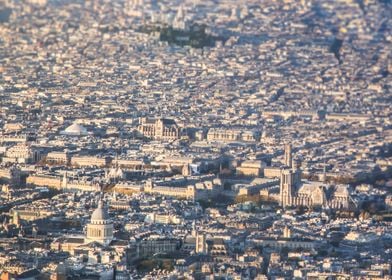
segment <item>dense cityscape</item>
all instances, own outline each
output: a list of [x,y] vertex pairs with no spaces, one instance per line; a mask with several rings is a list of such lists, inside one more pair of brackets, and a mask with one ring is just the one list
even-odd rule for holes
[[118,279],[258,279],[392,279],[392,1],[385,0],[0,0],[0,279]]

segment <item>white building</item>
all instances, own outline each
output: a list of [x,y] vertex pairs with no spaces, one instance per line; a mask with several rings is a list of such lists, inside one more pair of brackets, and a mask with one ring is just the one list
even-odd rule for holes
[[88,132],[86,128],[81,125],[77,124],[78,123],[73,123],[72,125],[68,127],[63,131],[60,134],[68,136],[84,136],[88,135]]

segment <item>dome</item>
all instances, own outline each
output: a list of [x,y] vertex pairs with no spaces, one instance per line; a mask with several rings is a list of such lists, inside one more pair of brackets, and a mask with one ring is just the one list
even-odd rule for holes
[[103,206],[103,204],[102,200],[100,200],[98,206],[99,207],[95,210],[94,211],[91,217],[91,223],[94,224],[100,224],[109,222],[109,216],[106,210]]
[[77,136],[86,135],[88,134],[87,130],[83,126],[76,123],[73,123],[73,124],[65,129],[61,134],[68,135],[72,135]]

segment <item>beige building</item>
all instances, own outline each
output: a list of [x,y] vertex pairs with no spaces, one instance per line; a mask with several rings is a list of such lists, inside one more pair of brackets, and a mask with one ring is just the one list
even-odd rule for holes
[[102,157],[104,158],[93,156],[73,156],[71,159],[71,165],[75,166],[84,167],[105,167],[109,165],[112,159],[109,157]]
[[119,159],[115,158],[117,159],[113,159],[111,163],[116,166],[120,167],[124,167],[136,169],[141,169],[144,167],[145,163],[143,160],[135,159]]
[[34,175],[32,174],[28,176],[26,180],[26,184],[29,186],[36,186],[53,188],[57,189],[61,189],[62,185],[62,181],[61,177],[43,174],[36,174]]
[[68,179],[67,175],[66,173],[62,179],[62,181],[61,186],[64,191],[72,191],[70,192],[77,191],[96,192],[97,192],[101,191],[101,187],[99,183],[93,182],[92,181],[76,180]]
[[146,193],[187,199],[198,200],[204,200],[208,198],[217,196],[222,191],[222,187],[220,179],[214,179],[212,180],[208,180],[196,183],[193,185],[182,186],[164,185],[157,183],[152,182],[151,180],[147,181],[142,191]]
[[305,110],[301,111],[265,111],[261,114],[264,118],[268,118],[272,117],[277,116],[284,118],[297,117],[309,117],[313,119],[319,119],[319,113],[316,111]]
[[39,150],[33,148],[29,145],[24,143],[18,143],[7,150],[5,154],[5,158],[4,156],[2,160],[4,162],[23,163],[21,164],[27,163],[31,163],[39,161],[41,156]]
[[155,166],[166,167],[170,166],[181,167],[185,165],[192,164],[194,160],[193,158],[189,157],[168,156],[167,156],[158,161],[155,161],[151,162],[151,165]]
[[263,171],[264,171],[264,177],[269,178],[280,178],[282,170],[280,167],[265,167]]
[[49,152],[46,157],[46,161],[50,163],[67,164],[70,162],[70,154],[66,152],[59,152],[53,151],[55,152]]
[[208,250],[206,240],[206,235],[203,233],[197,233],[196,236],[195,249],[196,253],[203,254],[207,254],[208,252]]
[[66,175],[62,177],[46,174],[32,174],[27,177],[26,182],[27,186],[35,186],[52,188],[57,189],[62,189],[65,191],[76,191],[81,190],[79,191],[98,192],[102,190],[99,184],[90,181],[76,180],[69,179]]
[[0,182],[9,184],[13,186],[18,186],[21,182],[21,176],[22,174],[20,169],[16,167],[2,167],[4,168],[0,168]]
[[28,139],[27,135],[10,135],[6,134],[8,135],[0,135],[0,143],[3,142],[10,142],[21,143],[25,143],[29,140]]
[[152,181],[147,181],[143,191],[146,193],[153,194],[157,194],[165,196],[175,197],[189,199],[195,199],[196,197],[196,190],[195,186],[178,187],[170,186],[159,186],[155,185]]
[[210,128],[207,134],[207,139],[208,141],[229,142],[238,142],[236,141],[252,142],[259,141],[260,137],[260,133],[256,131],[247,130],[231,129],[224,129]]
[[52,216],[54,213],[50,211],[33,209],[34,208],[21,208],[19,209],[13,209],[9,212],[13,218],[13,223],[16,224],[18,223],[16,221],[24,220],[27,221],[33,221],[43,219]]
[[261,161],[255,160],[248,160],[243,162],[242,162],[240,166],[236,168],[236,173],[239,174],[247,176],[258,176],[262,175],[265,165],[265,163]]
[[4,125],[4,130],[7,132],[18,132],[24,129],[25,128],[23,124],[19,123],[8,123]]
[[79,246],[83,245],[85,240],[84,237],[61,237],[56,239],[51,243],[50,248],[51,250],[67,252],[74,256],[75,248],[76,250]]
[[248,195],[246,196],[259,194],[265,196],[267,191],[267,195],[268,193],[268,189],[273,186],[278,186],[279,184],[279,180],[277,179],[259,178],[255,178],[250,184],[250,185],[241,186],[238,190],[238,195]]

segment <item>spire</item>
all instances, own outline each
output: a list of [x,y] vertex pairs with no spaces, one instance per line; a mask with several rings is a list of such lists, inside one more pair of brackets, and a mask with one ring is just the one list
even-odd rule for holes
[[285,144],[284,153],[284,163],[287,167],[291,168],[293,164],[292,155],[292,148],[291,144]]
[[104,203],[103,200],[104,196],[102,190],[99,195],[98,206],[98,208],[103,208]]
[[67,174],[67,170],[64,174],[62,184],[62,188],[67,188],[67,181],[68,183]]
[[197,236],[197,233],[196,222],[195,219],[192,223],[192,236],[195,237]]
[[286,225],[283,231],[283,237],[286,238],[291,238],[291,229]]
[[327,181],[326,168],[326,162],[324,158],[323,169],[322,175],[321,173],[319,176],[319,181],[323,182],[324,183],[328,182]]
[[115,162],[115,166],[117,170],[119,168],[118,159],[118,154],[116,151]]
[[13,224],[17,226],[18,228],[20,225],[20,220],[19,213],[16,211],[14,211],[13,216]]
[[103,208],[103,201],[101,198],[98,203],[98,208],[101,209]]

